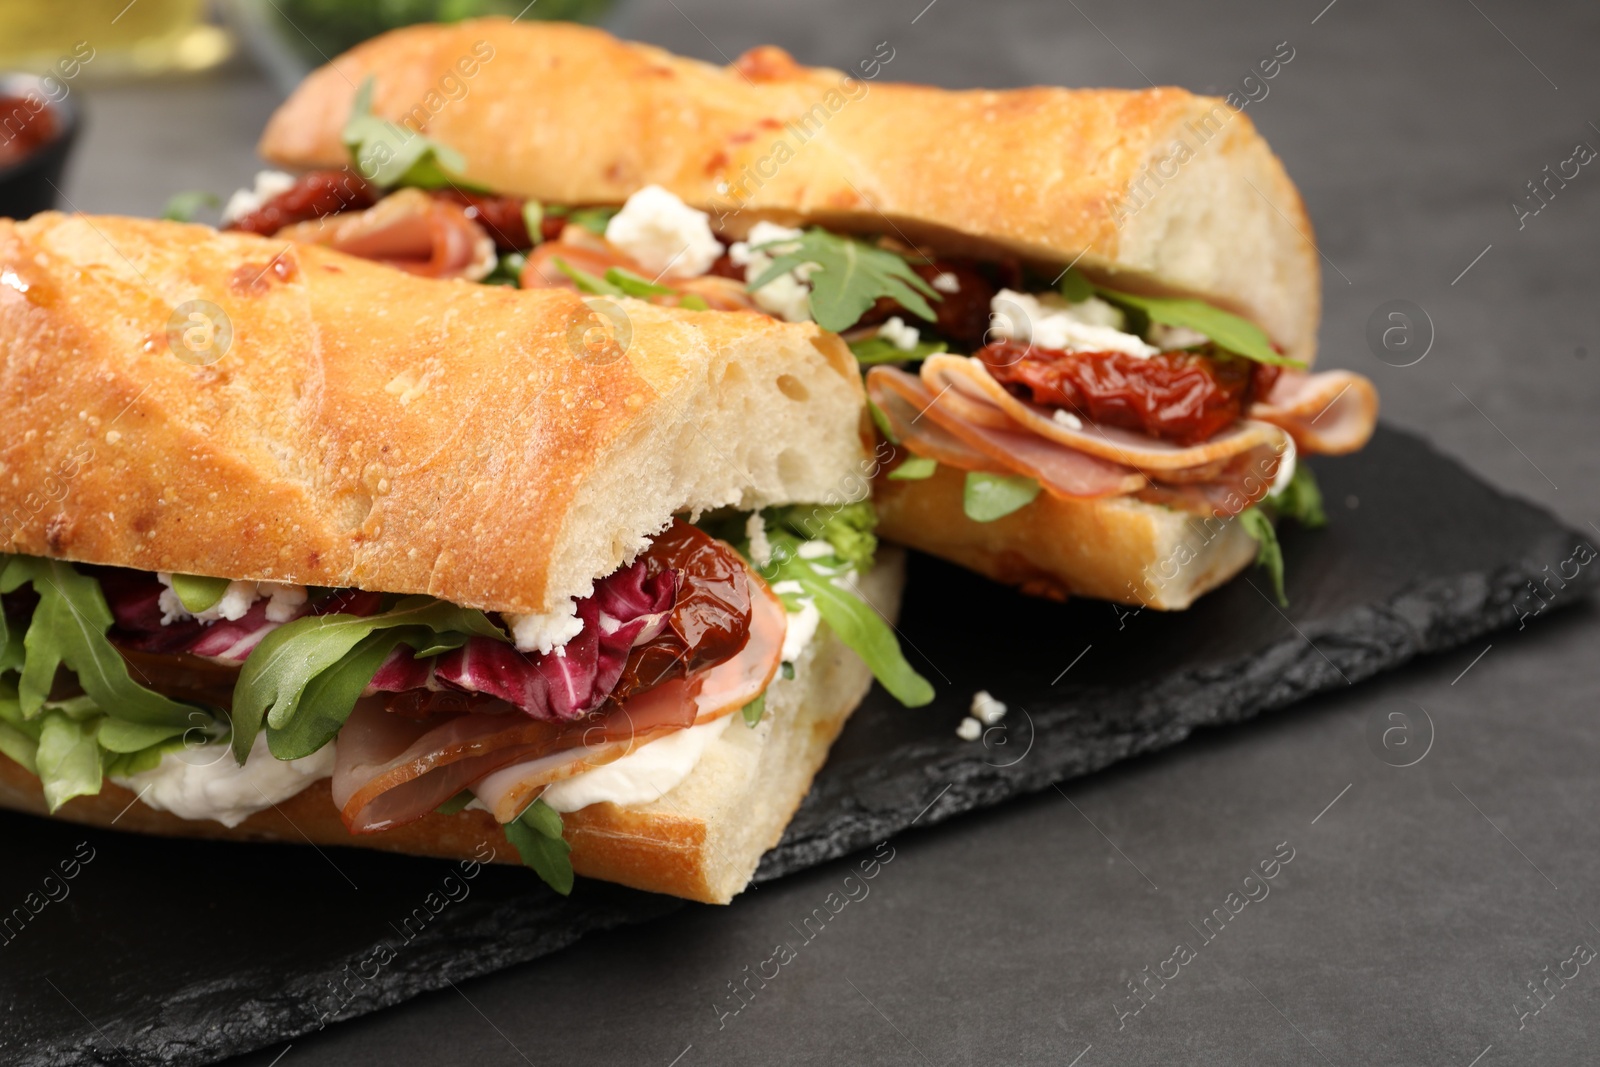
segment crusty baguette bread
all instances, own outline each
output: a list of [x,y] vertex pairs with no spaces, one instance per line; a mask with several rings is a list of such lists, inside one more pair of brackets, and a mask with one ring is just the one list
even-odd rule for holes
[[[619,299],[603,317],[570,292],[534,292],[423,279],[326,249],[172,223],[46,214],[20,224],[0,219],[0,550],[143,569],[432,595],[463,605],[516,612],[547,611],[636,553],[677,512],[836,498],[861,469],[861,387],[852,357],[836,336],[752,314],[703,314]],[[208,366],[178,358],[168,331],[176,307],[194,299],[210,301],[231,321],[232,348]]]
[[1318,256],[1299,193],[1246,114],[1181,89],[956,91],[875,81],[847,81],[840,71],[801,67],[779,48],[758,48],[725,69],[574,25],[488,19],[396,30],[360,45],[312,74],[271,119],[259,146],[264,158],[292,168],[339,167],[349,159],[339,136],[359,85],[375,77],[375,113],[415,127],[464,154],[469,179],[493,190],[562,203],[617,203],[647,184],[661,184],[741,236],[757,218],[903,235],[938,252],[1010,252],[1049,267],[1073,262],[1120,287],[1186,291],[1253,318],[1294,358],[1311,362],[1321,301]]
[[[762,721],[754,730],[735,718],[683,782],[657,802],[627,807],[602,802],[567,814],[564,820],[574,870],[580,874],[709,903],[726,903],[746,886],[762,855],[776,844],[827,755],[828,748],[872,682],[867,666],[823,624],[799,661],[793,680],[776,679],[770,688]],[[483,860],[488,844],[497,862],[520,863],[494,818],[485,811],[467,810],[451,815],[436,814],[384,833],[352,836],[344,829],[326,779],[231,829],[211,820],[190,820],[137,803],[134,792],[108,781],[98,795],[73,798],[53,817],[89,825],[168,836],[364,847],[424,856]],[[870,602],[892,620],[898,613],[904,556],[887,548],[859,586]],[[22,766],[0,755],[0,807],[43,815],[47,809],[39,781]]]
[[930,478],[916,482],[877,478],[874,489],[882,536],[949,560],[1030,593],[1057,599],[1082,596],[1169,610],[1186,609],[1197,597],[1233,577],[1255,558],[1259,545],[1235,522],[1208,521],[1131,497],[1091,500],[1061,499],[1042,492],[1031,504],[991,522],[979,523],[968,518],[963,509],[964,471],[941,465]]

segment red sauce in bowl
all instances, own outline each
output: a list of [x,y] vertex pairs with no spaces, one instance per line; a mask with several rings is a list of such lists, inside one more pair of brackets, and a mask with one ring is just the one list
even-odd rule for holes
[[23,96],[0,93],[0,168],[8,167],[20,161],[54,139],[60,131],[62,124],[59,116],[47,101],[37,95]]

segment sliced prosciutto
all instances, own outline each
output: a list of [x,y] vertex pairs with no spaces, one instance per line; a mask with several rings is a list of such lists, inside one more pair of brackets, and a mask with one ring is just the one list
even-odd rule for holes
[[[959,468],[1007,471],[1032,476],[1054,495],[1070,498],[1096,498],[1120,495],[1135,491],[1145,484],[1145,478],[1130,467],[1108,461],[1056,443],[1017,426],[1007,430],[964,418],[919,378],[891,366],[874,367],[868,375],[868,392],[889,417],[901,441],[912,451],[942,461],[940,444],[952,439],[959,443],[963,458],[973,455],[985,457],[980,464],[955,463]],[[899,414],[908,405],[919,414],[898,424],[885,403],[892,395],[904,403],[893,405]],[[924,444],[932,435],[922,426],[930,420],[944,436],[931,442],[929,451],[924,452]]]
[[1275,424],[1291,435],[1302,450],[1313,453],[1344,454],[1358,450],[1366,444],[1375,430],[1378,400],[1375,388],[1368,379],[1347,371],[1337,370],[1310,374],[1290,370],[1280,376],[1267,396],[1252,405],[1249,413],[1252,418]]
[[350,832],[372,832],[419,818],[463,789],[513,765],[524,767],[496,788],[496,814],[513,819],[545,784],[620,757],[646,741],[734,712],[764,691],[778,668],[787,619],[780,601],[727,546],[686,523],[675,523],[634,563],[597,584],[596,593],[577,605],[584,627],[566,646],[543,655],[521,653],[505,643],[475,637],[461,648],[419,661],[408,651],[387,660],[340,733],[334,793]]
[[277,235],[297,242],[326,245],[344,253],[381,262],[424,277],[482,279],[492,271],[497,261],[494,240],[461,204],[430,196],[418,189],[406,188],[389,195],[370,208],[297,223],[280,230]]

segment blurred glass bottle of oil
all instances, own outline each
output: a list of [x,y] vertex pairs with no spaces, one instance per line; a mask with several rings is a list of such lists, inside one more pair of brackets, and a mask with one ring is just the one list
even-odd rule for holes
[[229,57],[233,42],[226,31],[206,20],[206,0],[0,0],[0,70],[51,73],[64,59],[94,57],[83,72],[93,78],[194,71],[212,67]]

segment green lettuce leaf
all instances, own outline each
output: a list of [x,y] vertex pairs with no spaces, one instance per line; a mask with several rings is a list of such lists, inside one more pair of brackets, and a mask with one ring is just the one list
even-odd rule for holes
[[1264,511],[1257,507],[1251,507],[1240,513],[1238,519],[1247,533],[1258,542],[1258,553],[1255,564],[1266,568],[1273,587],[1274,593],[1280,607],[1286,607],[1288,603],[1284,588],[1284,565],[1282,553],[1272,521]]
[[[320,707],[308,712],[318,721],[301,727],[293,722],[307,704],[304,694],[318,676],[338,665],[374,632],[405,627],[423,627],[435,634],[477,635],[507,642],[507,636],[479,610],[464,608],[423,595],[403,598],[392,610],[366,617],[342,614],[302,617],[270,632],[246,660],[235,687],[232,714],[234,755],[242,766],[263,724],[285,734],[284,750],[298,750],[323,732],[334,714]],[[352,666],[327,682],[327,698],[344,698],[360,669]]]
[[214,606],[226,592],[231,583],[228,579],[220,578],[173,574],[171,577],[172,589],[185,609],[192,614],[197,614]]
[[1267,502],[1280,517],[1289,518],[1309,527],[1319,527],[1326,524],[1327,519],[1320,490],[1313,473],[1305,463],[1298,463],[1287,485],[1279,492],[1269,497]]
[[23,716],[35,716],[48,698],[58,668],[63,665],[72,670],[85,693],[101,708],[115,709],[115,718],[149,727],[166,728],[167,737],[181,734],[195,725],[195,706],[168,699],[135,682],[128,673],[128,665],[104,634],[114,620],[98,583],[61,560],[12,555],[0,571],[0,593],[11,591],[30,583],[40,598],[23,641],[26,656],[18,689]]
[[187,191],[177,193],[168,199],[160,215],[161,219],[170,221],[191,222],[196,214],[203,208],[215,208],[221,205],[220,198],[214,193],[203,191]]
[[934,693],[932,685],[911,667],[900,649],[897,635],[885,618],[854,591],[835,582],[835,578],[850,564],[838,555],[805,560],[798,553],[802,538],[792,533],[778,531],[767,534],[772,547],[772,561],[762,572],[773,584],[794,580],[801,588],[801,592],[781,595],[787,609],[797,610],[802,600],[811,599],[824,621],[842,641],[862,658],[885,689],[903,704],[913,708],[931,703]]
[[1062,278],[1061,291],[1070,300],[1078,301],[1086,287],[1111,302],[1141,313],[1151,322],[1195,330],[1206,335],[1219,347],[1241,357],[1265,364],[1304,368],[1304,364],[1281,355],[1273,349],[1269,338],[1257,325],[1196,299],[1145,296],[1094,285],[1073,268]]
[[870,568],[878,543],[873,532],[877,523],[877,514],[870,501],[856,501],[840,506],[809,506],[801,504],[769,509],[763,513],[767,524],[807,540],[826,541],[841,560],[864,572]]
[[921,341],[910,350],[905,350],[878,335],[846,343],[861,365],[917,361],[948,350],[944,341]]
[[570,223],[577,225],[599,236],[604,236],[609,222],[620,210],[618,206],[573,207],[561,205],[543,205],[542,216],[566,218]]
[[403,626],[369,634],[339,661],[313,678],[305,687],[298,711],[282,728],[267,726],[268,743],[273,756],[283,761],[309,756],[333,739],[346,722],[361,694],[389,654],[403,643],[415,653],[434,653],[460,647],[468,640],[465,634],[439,634],[425,626]]
[[545,214],[544,208],[540,201],[530,198],[523,203],[522,215],[526,228],[531,240],[530,246],[537,246],[542,243],[542,225]]
[[1033,501],[1041,491],[1041,485],[1031,477],[1007,475],[981,471],[971,471],[966,474],[963,497],[963,509],[968,518],[981,523],[991,522],[1020,509]]
[[103,774],[101,750],[96,740],[99,724],[97,718],[80,719],[52,707],[42,717],[35,761],[48,808],[52,813],[72,797],[98,794],[102,788]]
[[911,455],[886,476],[891,480],[903,480],[907,481],[924,480],[932,476],[937,468],[937,463],[933,458]]
[[674,295],[677,291],[667,286],[660,285],[633,272],[619,267],[612,267],[607,270],[604,276],[604,280],[614,286],[623,294],[642,299],[658,295]]
[[475,188],[464,183],[465,159],[459,152],[402,126],[373,115],[371,106],[375,80],[370,75],[358,90],[350,116],[341,135],[359,174],[374,185],[384,189],[403,185],[429,189],[450,186]]
[[570,846],[561,835],[563,826],[560,814],[541,799],[533,802],[518,819],[502,826],[508,840],[518,852],[525,865],[535,871],[546,884],[563,896],[569,895],[574,885],[574,874],[570,860]]
[[799,237],[770,242],[756,247],[774,259],[769,268],[747,285],[749,291],[756,291],[779,277],[808,263],[815,267],[810,275],[812,315],[818,325],[837,333],[853,326],[880,297],[890,297],[917,317],[931,321],[937,317],[927,301],[943,297],[911,269],[902,256],[851,238],[835,235],[819,228],[810,228]]
[[890,444],[899,445],[900,441],[886,415],[876,402],[869,398],[867,404],[872,420],[880,433]]
[[552,258],[553,265],[576,284],[580,292],[590,295],[600,295],[618,297],[626,295],[622,288],[604,279],[569,264],[562,258],[558,256]]
[[481,280],[483,284],[519,288],[521,275],[527,261],[526,254],[519,252],[509,252],[498,255],[493,270]]
[[741,712],[743,720],[748,727],[753,728],[758,725],[764,712],[766,693],[765,691],[742,707]]

